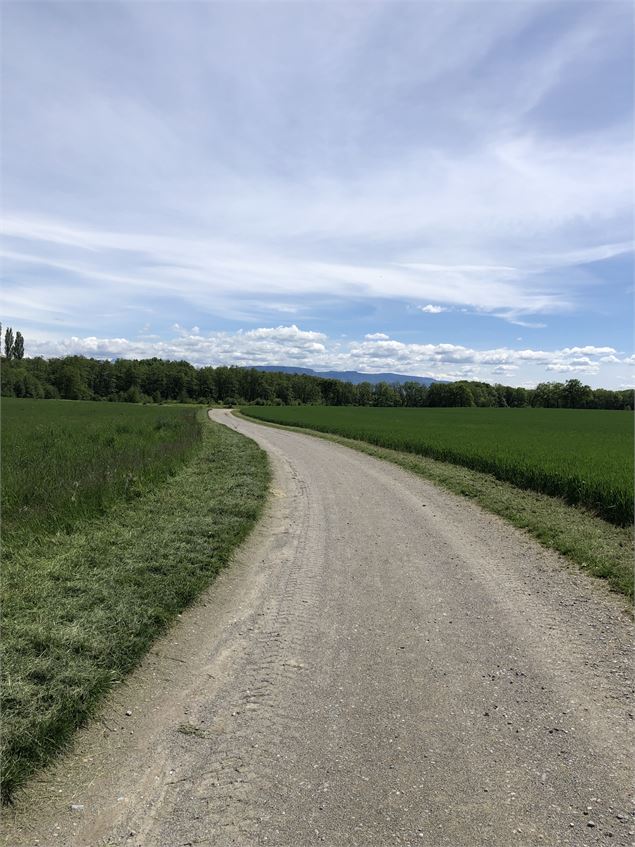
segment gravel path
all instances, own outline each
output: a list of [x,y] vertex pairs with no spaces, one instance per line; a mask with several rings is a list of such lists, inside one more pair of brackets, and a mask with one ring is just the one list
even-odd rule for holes
[[237,559],[112,700],[108,718],[80,734],[75,752],[29,790],[6,820],[7,844],[139,847],[369,845],[489,846],[633,844],[634,836],[631,763],[633,714],[630,622],[626,602],[498,518],[396,467],[324,440],[261,426],[216,410],[212,417],[254,438],[269,452],[275,472],[269,511]]

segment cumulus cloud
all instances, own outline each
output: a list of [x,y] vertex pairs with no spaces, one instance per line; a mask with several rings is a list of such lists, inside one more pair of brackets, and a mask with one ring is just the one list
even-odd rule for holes
[[256,339],[271,339],[283,342],[299,343],[314,349],[322,350],[325,347],[320,342],[326,339],[327,336],[321,332],[300,330],[295,324],[288,326],[280,326],[273,328],[261,328],[248,331],[244,333],[245,337]]
[[197,333],[180,330],[171,340],[155,340],[144,335],[134,339],[121,338],[73,337],[62,339],[27,339],[28,355],[57,356],[71,354],[80,354],[102,358],[138,358],[154,356],[189,361],[196,365],[292,365],[310,367],[319,370],[357,370],[368,373],[386,371],[433,376],[440,379],[493,378],[502,377],[515,383],[528,368],[537,374],[535,381],[551,373],[596,375],[610,353],[612,366],[630,361],[613,348],[590,345],[553,350],[517,349],[510,348],[478,349],[449,343],[427,344],[405,343],[391,338],[384,333],[374,333],[361,340],[337,341],[320,332],[304,330],[294,324],[232,332]]
[[[285,361],[326,367],[403,368],[446,375],[491,374],[493,369],[595,368],[601,354],[601,373],[622,367],[621,352],[537,351],[559,345],[561,321],[574,321],[602,287],[602,303],[616,302],[618,285],[607,270],[632,252],[632,111],[626,80],[632,60],[629,4],[563,4],[556,13],[541,3],[490,3],[486,16],[476,3],[402,3],[365,4],[307,4],[299,16],[284,4],[256,3],[245,16],[235,4],[112,3],[41,9],[38,4],[12,3],[6,7],[3,146],[4,274],[0,314],[29,332],[31,343],[101,355],[166,355],[199,361]],[[450,312],[461,328],[487,314],[535,330],[550,328],[526,351],[508,349],[504,323],[482,351],[466,347],[449,330],[445,345],[405,345],[390,339],[406,332],[407,305],[429,315]],[[346,315],[380,313],[384,333],[363,334],[370,326],[355,325],[360,339],[346,344],[277,323],[312,321],[336,336]],[[132,337],[139,313],[155,327],[178,323],[172,338]],[[605,316],[607,338],[626,338],[624,311]],[[262,329],[208,333],[238,326]]]
[[577,364],[573,362],[562,362],[556,361],[546,366],[546,371],[564,374],[576,374],[576,373],[592,375],[598,373],[599,369],[599,364],[589,362]]
[[478,350],[460,345],[447,343],[435,344],[407,344],[394,339],[354,342],[350,346],[350,355],[366,362],[373,362],[382,367],[435,367],[450,364],[458,364],[497,368],[496,373],[506,373],[525,365],[541,366],[548,370],[555,370],[566,367],[591,373],[597,372],[599,357],[618,353],[614,348],[591,346],[564,348],[553,351],[536,350],[529,348],[520,349],[502,348]]
[[319,361],[328,353],[324,342],[327,338],[323,333],[301,330],[295,325],[264,328],[233,333],[219,332],[202,335],[196,326],[190,332],[177,325],[173,328],[178,334],[170,340],[154,340],[146,335],[140,335],[135,339],[118,338],[78,337],[74,336],[58,340],[32,340],[27,343],[27,355],[59,356],[77,354],[101,358],[142,358],[155,356],[167,359],[187,360],[196,365],[245,364],[300,364]]
[[439,305],[428,304],[424,306],[418,306],[417,308],[421,311],[428,314],[438,314],[447,311],[447,308]]

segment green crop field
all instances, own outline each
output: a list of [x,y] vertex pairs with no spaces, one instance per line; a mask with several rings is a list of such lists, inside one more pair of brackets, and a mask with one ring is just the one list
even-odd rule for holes
[[9,801],[37,766],[44,765],[94,710],[104,694],[139,662],[153,641],[229,561],[232,552],[254,524],[266,496],[269,474],[265,454],[251,441],[205,419],[205,411],[195,408],[90,402],[3,399],[3,533],[2,746],[0,758],[3,800]]
[[429,408],[425,409],[309,406],[299,407],[250,407],[242,408],[243,414],[275,423],[311,428],[397,450],[411,452],[485,472],[519,487],[563,498],[567,503],[584,505],[609,522],[624,526],[633,522],[633,416],[627,412],[556,409]]
[[145,488],[165,480],[180,466],[200,440],[201,428],[196,409],[173,406],[142,406],[134,404],[52,400],[42,404],[26,399],[2,398],[2,474],[3,536],[5,544],[20,535],[24,541],[30,541],[34,535],[59,531],[68,532],[81,520],[103,513],[117,501],[134,498]]

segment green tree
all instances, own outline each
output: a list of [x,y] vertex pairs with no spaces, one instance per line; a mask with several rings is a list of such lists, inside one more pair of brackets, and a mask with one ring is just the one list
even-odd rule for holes
[[533,393],[533,405],[537,407],[550,408],[558,408],[562,406],[562,397],[564,387],[562,383],[552,382],[547,383],[539,383]]
[[361,406],[368,406],[372,405],[373,397],[373,388],[371,382],[365,381],[356,386],[357,404]]
[[142,395],[137,385],[131,385],[123,394],[123,401],[131,403],[140,403],[142,400]]
[[565,384],[562,393],[565,406],[569,408],[584,408],[592,403],[592,392],[589,386],[582,384],[580,380],[576,379],[569,379]]
[[24,339],[20,331],[17,331],[15,337],[13,345],[13,354],[14,358],[20,360],[24,358]]
[[65,399],[81,400],[90,398],[90,393],[88,388],[82,380],[82,374],[77,362],[72,356],[66,360],[62,360],[62,366],[58,378],[59,382],[58,386],[61,396]]
[[99,367],[94,376],[93,385],[93,391],[97,397],[105,398],[115,394],[116,388],[115,375],[113,366],[110,361],[99,362]]
[[5,357],[9,360],[13,359],[14,349],[14,334],[12,328],[8,327],[5,332],[4,344],[5,348]]
[[402,393],[403,405],[409,407],[421,407],[425,404],[426,394],[426,390],[425,386],[414,381],[405,381],[401,387]]
[[459,407],[470,407],[475,405],[473,395],[470,386],[463,382],[459,382],[450,385],[448,391],[449,405]]
[[39,380],[30,373],[26,372],[24,376],[24,396],[36,399],[43,399],[45,395],[44,389]]
[[[293,393],[296,398],[303,404],[309,404],[318,405],[322,403],[322,394],[319,381],[313,377],[305,375],[291,375],[290,379]],[[266,386],[267,393],[260,394],[264,399],[269,400],[274,396],[272,386],[269,381]]]
[[392,407],[401,405],[401,398],[394,386],[384,381],[383,381],[376,384],[374,390],[374,405],[384,407]]
[[197,373],[197,393],[206,399],[206,402],[213,402],[217,396],[217,389],[214,371],[214,369],[210,367],[203,367]]

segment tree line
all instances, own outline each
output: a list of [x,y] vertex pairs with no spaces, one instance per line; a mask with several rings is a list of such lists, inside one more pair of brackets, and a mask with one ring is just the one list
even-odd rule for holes
[[138,360],[119,359],[114,361],[75,356],[46,359],[41,357],[23,358],[23,341],[16,349],[17,332],[2,359],[2,396],[42,399],[100,400],[139,403],[155,403],[170,402],[236,405],[242,404],[279,405],[308,404],[374,406],[440,407],[449,406],[583,408],[624,410],[633,408],[633,390],[617,391],[590,388],[574,378],[562,383],[555,382],[541,383],[534,389],[473,381],[434,383],[427,387],[411,380],[398,384],[363,382],[357,385],[331,378],[262,371],[234,366],[206,367],[197,368],[185,361],[172,361],[155,358]]

